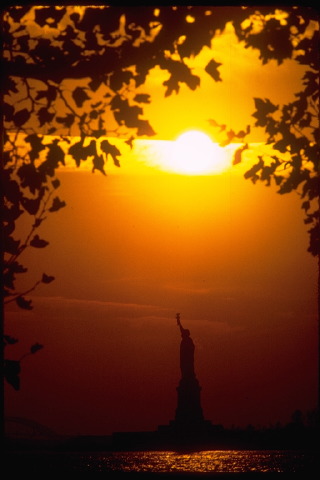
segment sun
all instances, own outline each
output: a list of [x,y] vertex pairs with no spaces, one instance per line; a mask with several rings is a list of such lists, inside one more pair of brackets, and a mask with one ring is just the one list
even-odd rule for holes
[[188,175],[199,175],[222,172],[224,170],[228,167],[225,150],[217,144],[212,142],[209,136],[203,132],[195,130],[191,130],[183,133],[173,142],[170,157],[170,168],[177,173]]
[[222,173],[231,167],[232,161],[232,156],[229,149],[220,146],[211,140],[210,136],[202,131],[198,130],[188,130],[183,133],[175,140],[145,139],[135,140],[134,150],[132,160],[135,159],[135,163],[130,163],[135,172],[138,170],[146,172],[146,168],[154,173],[158,173],[162,172],[188,176],[194,176],[213,175]]

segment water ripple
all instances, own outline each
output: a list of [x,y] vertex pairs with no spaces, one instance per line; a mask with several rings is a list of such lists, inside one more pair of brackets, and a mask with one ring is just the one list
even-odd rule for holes
[[94,472],[99,471],[120,472],[145,472],[168,473],[245,473],[249,472],[270,473],[296,473],[317,468],[315,455],[307,452],[287,451],[240,451],[236,450],[224,451],[217,450],[186,453],[178,453],[165,451],[111,452],[101,454],[81,455],[80,469]]

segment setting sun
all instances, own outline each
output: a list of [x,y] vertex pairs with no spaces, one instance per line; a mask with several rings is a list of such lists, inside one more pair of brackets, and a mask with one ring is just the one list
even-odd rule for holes
[[190,175],[195,175],[221,172],[227,168],[228,164],[224,150],[217,144],[213,143],[209,136],[200,131],[192,130],[184,133],[177,138],[173,144],[170,159],[170,167],[174,172]]

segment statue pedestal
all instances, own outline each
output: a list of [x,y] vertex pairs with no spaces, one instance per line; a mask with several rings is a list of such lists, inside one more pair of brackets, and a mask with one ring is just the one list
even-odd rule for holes
[[192,425],[196,425],[203,422],[204,419],[200,400],[200,396],[201,388],[198,381],[195,376],[187,378],[181,378],[181,379],[177,388],[178,397],[178,401],[175,416],[175,424],[183,426]]
[[168,425],[163,425],[158,427],[158,431],[163,432],[171,432],[172,434],[185,435],[187,439],[189,435],[194,436],[200,435],[200,436],[212,433],[214,427],[210,421],[204,419],[200,398],[201,388],[197,379],[195,376],[182,377],[177,388],[178,400],[175,415],[175,419],[170,421]]

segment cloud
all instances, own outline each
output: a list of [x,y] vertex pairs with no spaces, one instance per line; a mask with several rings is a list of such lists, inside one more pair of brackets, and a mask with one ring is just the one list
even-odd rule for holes
[[[107,319],[112,318],[124,318],[132,320],[138,318],[163,319],[167,319],[173,315],[172,309],[156,305],[150,304],[118,302],[87,299],[74,298],[59,296],[34,296],[34,303],[36,307],[35,313],[39,312],[41,315],[45,310],[49,316],[59,316],[63,313],[64,316],[74,317],[79,315],[82,319],[87,315],[89,320],[92,320],[91,314],[98,318],[102,317]],[[20,310],[13,305],[8,312],[13,317],[18,311],[20,317]],[[28,312],[24,316],[26,319]]]

